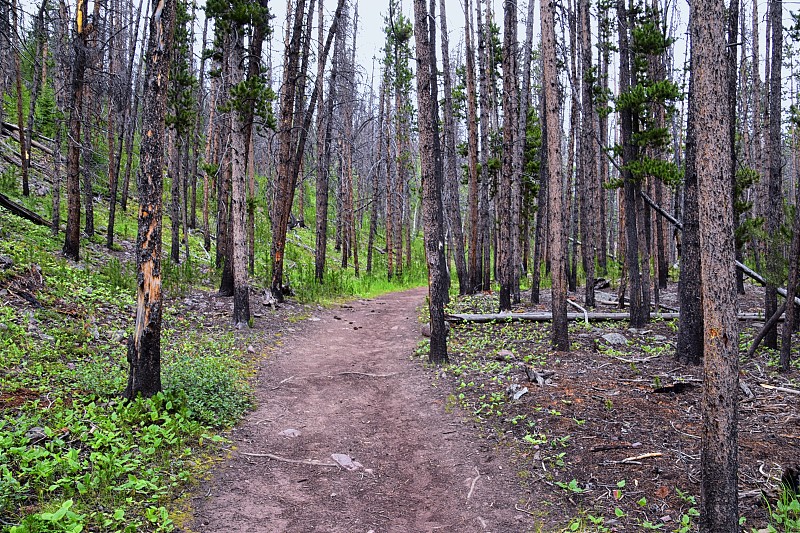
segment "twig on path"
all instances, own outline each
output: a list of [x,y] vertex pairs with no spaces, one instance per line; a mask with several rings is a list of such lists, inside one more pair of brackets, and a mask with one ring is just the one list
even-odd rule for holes
[[678,432],[686,436],[700,441],[701,437],[685,432],[677,428],[674,423],[671,420],[670,423],[673,429]]
[[628,364],[638,364],[646,362],[655,359],[659,357],[659,355],[655,355],[647,357],[635,359],[631,359],[612,355],[608,356],[612,358]]
[[784,387],[774,386],[766,384],[760,384],[760,386],[766,389],[773,390],[781,392],[800,395],[800,390],[797,390]]
[[379,374],[366,373],[362,372],[352,371],[339,372],[338,375],[358,375],[368,377],[380,378],[391,377],[397,375],[397,373]]
[[317,460],[309,459],[297,460],[283,457],[269,453],[259,453],[239,452],[243,455],[253,457],[264,457],[278,461],[294,464],[301,464],[315,466],[338,468],[341,466],[334,463],[328,463]]
[[537,514],[533,512],[526,509],[522,508],[517,504],[515,504],[515,510],[525,513],[531,516],[538,516]]
[[473,479],[471,484],[470,489],[466,498],[468,500],[470,499],[474,491],[476,483],[480,477],[480,474],[477,468],[478,467],[475,467],[476,475],[477,476]]
[[639,461],[643,459],[659,457],[663,456],[663,454],[659,452],[652,453],[648,453],[626,458],[618,462],[621,463],[634,463]]

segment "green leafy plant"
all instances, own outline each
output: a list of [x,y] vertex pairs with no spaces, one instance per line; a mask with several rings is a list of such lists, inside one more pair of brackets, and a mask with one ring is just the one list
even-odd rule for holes
[[555,484],[561,488],[567,491],[572,493],[579,494],[585,492],[585,489],[581,488],[576,480],[572,479],[571,481],[567,482],[556,481]]

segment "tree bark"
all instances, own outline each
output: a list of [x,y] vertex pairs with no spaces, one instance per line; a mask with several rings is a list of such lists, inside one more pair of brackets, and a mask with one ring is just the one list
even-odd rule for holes
[[542,0],[541,5],[543,79],[546,107],[545,118],[547,125],[547,169],[549,177],[548,189],[549,235],[548,245],[552,264],[551,274],[552,278],[551,292],[553,321],[552,334],[552,342],[555,349],[561,351],[569,351],[566,294],[566,272],[564,227],[564,204],[562,186],[561,142],[557,133],[560,129],[557,61],[554,17],[555,13],[555,0]]
[[[318,96],[316,88],[312,92],[296,144],[292,142],[291,111],[293,107],[297,79],[287,80],[281,99],[281,118],[284,122],[279,133],[281,143],[279,156],[275,215],[273,219],[273,233],[272,256],[273,260],[271,292],[278,301],[283,301],[283,263],[287,229],[293,201],[293,196],[302,156]],[[322,55],[318,60],[325,63],[344,5],[344,0],[339,0],[324,47]],[[300,34],[302,30],[302,16],[305,0],[299,0],[295,17],[299,13],[300,22],[295,21],[295,27],[292,34],[292,41],[286,51],[288,55],[298,51],[300,46]],[[297,58],[290,58],[286,65],[287,73],[297,76]]]
[[735,274],[731,259],[734,255],[732,188],[729,142],[726,75],[726,46],[724,28],[724,4],[722,0],[696,0],[692,5],[690,29],[692,48],[693,103],[690,111],[694,116],[696,146],[695,165],[698,178],[701,256],[701,284],[705,345],[702,409],[703,423],[701,434],[701,468],[702,474],[700,532],[738,532],[737,449],[738,330],[735,290]]
[[511,310],[515,266],[514,261],[516,244],[513,228],[519,222],[515,219],[513,204],[515,200],[512,189],[515,176],[516,137],[518,125],[516,113],[518,112],[516,55],[517,33],[517,0],[507,0],[504,4],[503,82],[503,108],[505,112],[503,123],[503,148],[501,178],[497,194],[497,212],[499,224],[499,244],[497,251],[498,270],[500,283],[499,306],[501,312]]
[[444,146],[446,169],[444,188],[445,208],[447,212],[451,250],[454,256],[457,276],[459,283],[459,293],[463,295],[469,293],[469,274],[466,261],[459,195],[459,169],[456,151],[456,125],[453,109],[451,71],[449,44],[449,39],[447,29],[445,0],[440,0],[440,16],[444,103]]
[[[318,283],[322,283],[325,273],[325,266],[327,250],[328,226],[329,191],[329,172],[331,161],[331,153],[333,114],[334,106],[337,96],[338,49],[341,39],[335,40],[327,101],[327,110],[325,118],[325,132],[318,132],[318,153],[319,161],[316,179],[316,242],[315,265],[315,278]],[[318,74],[317,85],[322,95],[322,84],[324,80],[320,77],[324,74],[324,65],[318,64]],[[321,35],[323,21],[320,19],[319,51],[321,55],[323,45]],[[318,129],[321,125],[322,116],[321,106],[318,118]]]
[[[777,287],[779,283],[780,271],[779,266],[782,262],[781,245],[776,238],[782,221],[782,204],[781,191],[782,179],[781,110],[782,91],[781,80],[783,41],[782,10],[782,0],[769,0],[769,15],[772,27],[771,42],[771,61],[769,83],[769,164],[767,208],[766,215],[767,245],[765,304],[765,316],[771,316],[777,308]],[[777,349],[777,329],[772,329],[767,335],[764,342],[767,347]]]
[[798,306],[794,304],[795,297],[800,276],[800,171],[795,167],[795,206],[792,230],[792,236],[789,257],[789,273],[786,293],[786,319],[782,331],[780,353],[780,369],[783,373],[790,369],[791,356],[792,336],[797,320],[797,314]]
[[549,200],[548,183],[548,149],[549,145],[546,115],[547,111],[547,96],[546,91],[542,91],[540,102],[540,120],[542,135],[542,144],[539,177],[539,192],[536,216],[536,224],[532,271],[531,303],[540,304],[541,265],[544,254],[545,242],[549,233],[548,226],[548,204]]
[[85,0],[78,0],[75,13],[76,27],[76,33],[73,41],[74,55],[70,95],[70,103],[67,170],[67,222],[63,252],[66,257],[78,261],[79,257],[81,198],[80,193],[81,113],[83,98],[86,63],[86,29],[84,24],[86,20],[86,5]]
[[579,0],[579,14],[581,45],[582,80],[581,87],[582,109],[581,148],[582,160],[581,169],[583,173],[583,190],[581,206],[581,232],[583,259],[586,280],[584,301],[587,308],[595,306],[595,264],[597,253],[597,227],[596,206],[600,190],[597,169],[597,152],[595,146],[596,131],[593,93],[594,89],[592,78],[592,59],[590,5],[590,0]]
[[14,61],[16,89],[16,105],[18,126],[17,130],[20,154],[22,181],[22,190],[23,196],[29,196],[30,192],[29,185],[29,155],[27,149],[27,144],[25,138],[25,127],[23,117],[23,105],[22,78],[19,35],[21,35],[19,19],[21,18],[18,5],[16,0],[11,0],[12,18],[13,27],[12,32],[12,46]]
[[[423,225],[426,254],[429,276],[429,309],[431,329],[430,361],[438,365],[448,362],[446,340],[447,332],[444,320],[444,307],[447,294],[448,277],[444,252],[444,232],[442,194],[443,182],[441,167],[437,162],[436,137],[438,137],[438,117],[434,103],[436,96],[436,64],[432,49],[435,38],[435,24],[430,28],[431,34],[429,39],[428,14],[424,0],[414,0],[415,26],[414,30],[417,54],[417,97],[419,112],[419,148],[422,177]],[[431,0],[431,18],[435,19],[435,0]]]
[[[231,170],[232,180],[231,203],[231,230],[232,242],[227,243],[232,246],[233,294],[234,298],[233,313],[233,325],[239,329],[248,325],[250,318],[248,272],[248,244],[246,224],[247,204],[247,151],[252,123],[252,118],[247,111],[235,106],[231,113]],[[233,30],[231,37],[230,71],[232,83],[238,84],[244,80],[242,65],[244,57],[243,27],[239,26]]]
[[130,370],[124,397],[132,399],[141,394],[145,397],[152,396],[161,390],[160,369],[160,342],[162,311],[161,256],[162,204],[166,103],[176,10],[176,0],[164,0],[154,6],[150,19],[150,31],[146,56],[147,66],[145,74],[142,131],[142,141],[140,147],[140,170],[137,177],[140,205],[137,239],[137,308],[134,333],[128,344],[128,359]]
[[478,291],[481,283],[478,234],[479,223],[478,212],[478,137],[477,124],[478,126],[474,50],[472,46],[472,11],[470,5],[470,0],[465,0],[465,11],[466,81],[467,98],[468,154],[468,189],[469,223],[470,232],[469,237],[468,259],[469,263],[469,282],[467,293],[472,294]]
[[[631,110],[627,107],[623,107],[620,112],[623,159],[622,173],[625,210],[624,224],[626,241],[625,246],[626,252],[625,259],[628,276],[629,299],[631,311],[631,328],[643,328],[649,318],[649,303],[643,301],[642,281],[639,260],[639,241],[637,223],[637,201],[636,196],[639,189],[628,165],[636,159],[636,148],[632,140],[634,125],[634,120]],[[617,0],[617,7],[619,27],[620,71],[620,92],[625,93],[631,88],[632,76],[630,41],[629,15],[624,0]]]

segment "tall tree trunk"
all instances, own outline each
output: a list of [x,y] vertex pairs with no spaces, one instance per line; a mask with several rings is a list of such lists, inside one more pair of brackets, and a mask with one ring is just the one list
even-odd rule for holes
[[115,46],[115,36],[119,28],[119,14],[114,14],[117,10],[114,5],[109,12],[110,26],[108,41],[109,55],[108,53],[110,85],[112,89],[109,94],[108,103],[107,130],[108,158],[107,175],[108,173],[110,199],[109,200],[109,218],[106,237],[106,245],[109,250],[113,248],[118,183],[117,146],[115,146],[116,126],[115,117],[121,103],[119,97],[114,89],[114,82],[118,74],[117,69],[117,52]]
[[[273,237],[272,254],[273,262],[271,292],[278,301],[283,301],[283,263],[287,229],[293,201],[293,195],[300,166],[318,95],[315,87],[306,110],[296,143],[292,142],[291,112],[294,102],[297,79],[292,79],[285,86],[284,93],[281,97],[281,119],[283,123],[279,134],[282,140],[278,162],[278,173],[275,215],[273,219]],[[296,22],[292,35],[292,41],[286,51],[290,58],[286,65],[287,73],[296,78],[300,73],[297,68],[297,58],[291,58],[299,52],[302,27],[302,21]],[[324,47],[322,55],[318,60],[325,63],[344,5],[344,0],[339,0]],[[295,15],[302,19],[304,0],[298,0],[298,8]]]
[[590,0],[579,0],[579,15],[581,46],[581,69],[583,73],[581,87],[582,109],[581,147],[583,180],[583,190],[581,206],[581,232],[583,259],[586,280],[585,291],[585,306],[595,307],[595,264],[597,253],[597,224],[596,207],[600,191],[597,172],[597,162],[595,116],[593,96],[594,87],[592,81],[592,54],[590,8]]
[[481,281],[479,251],[479,224],[478,201],[479,197],[478,182],[478,125],[474,51],[472,45],[472,11],[470,5],[470,0],[465,0],[465,35],[466,57],[467,122],[468,128],[468,189],[469,223],[470,232],[469,239],[469,283],[467,292],[471,294],[477,292],[480,288]]
[[450,246],[454,256],[457,276],[459,281],[459,293],[463,295],[469,293],[469,282],[465,251],[459,196],[459,169],[456,151],[456,126],[453,109],[451,71],[449,48],[449,39],[447,29],[445,0],[440,0],[440,15],[444,102],[444,150],[446,158],[446,170],[444,188],[445,207],[449,229],[450,241]]
[[[684,188],[683,221],[682,239],[680,249],[679,299],[681,312],[679,318],[679,326],[676,347],[676,357],[684,364],[700,364],[703,358],[703,324],[700,274],[701,276],[698,193],[698,179],[696,167],[696,127],[694,114],[689,112],[687,127]],[[694,104],[693,78],[690,78],[688,99],[690,110]]]
[[170,258],[172,263],[176,265],[180,263],[180,226],[181,222],[180,207],[180,177],[182,174],[180,166],[181,162],[179,144],[183,141],[178,138],[178,131],[174,128],[170,128],[168,135],[168,175],[170,182],[170,198],[171,202],[170,207],[171,237]]
[[[246,224],[247,202],[247,149],[249,142],[249,130],[252,126],[252,117],[248,117],[248,112],[235,107],[231,113],[231,170],[232,180],[231,203],[231,229],[232,241],[227,244],[232,247],[233,287],[234,304],[233,309],[233,325],[238,328],[248,325],[250,318],[248,272],[248,248]],[[241,25],[231,37],[230,71],[232,83],[237,87],[244,79],[242,64],[244,54],[243,29]]]
[[382,169],[386,168],[386,178],[388,181],[388,168],[384,165],[385,159],[383,154],[384,138],[384,125],[388,114],[385,110],[388,106],[388,102],[386,97],[388,85],[388,70],[384,69],[381,84],[379,88],[378,133],[375,151],[377,155],[376,166],[372,176],[373,180],[372,187],[372,202],[370,218],[370,224],[367,249],[367,262],[366,269],[367,273],[371,273],[373,266],[373,249],[375,245],[375,237],[377,233],[378,218],[379,208],[381,204],[380,183],[380,177],[382,173]]
[[[444,250],[444,231],[442,198],[443,182],[441,166],[436,163],[440,156],[437,152],[436,141],[438,134],[438,116],[434,104],[436,97],[436,63],[432,48],[435,42],[435,25],[431,25],[431,34],[429,39],[428,15],[424,0],[414,0],[415,26],[415,35],[417,55],[417,97],[419,112],[419,131],[420,163],[422,174],[423,225],[427,264],[429,273],[429,309],[431,330],[430,361],[437,364],[448,362],[446,339],[447,333],[444,320],[444,307],[447,295],[448,278]],[[435,20],[435,0],[431,0],[431,18]]]
[[724,33],[724,4],[722,0],[698,0],[692,5],[690,30],[692,46],[693,105],[690,110],[695,121],[696,156],[695,163],[698,181],[700,218],[701,272],[705,349],[702,407],[703,423],[701,434],[701,463],[702,475],[700,532],[739,532],[737,477],[737,408],[738,374],[738,324],[735,293],[734,253],[732,192],[728,123],[726,72],[726,45]]
[[[789,303],[794,301],[800,279],[800,170],[796,166],[793,170],[795,176],[794,180],[795,190],[795,207],[792,225],[792,236],[789,257],[789,271],[786,294],[786,308],[785,321],[782,329],[780,353],[780,369],[783,373],[790,369],[792,337],[797,321],[797,306]],[[795,145],[795,150],[799,149]]]
[[[633,142],[634,120],[631,110],[624,106],[620,112],[624,167],[622,169],[625,210],[626,266],[628,273],[628,281],[630,309],[630,326],[634,328],[645,327],[649,313],[649,302],[644,302],[639,257],[640,248],[637,224],[637,195],[640,190],[628,165],[636,159],[636,148]],[[619,30],[620,70],[620,92],[625,93],[630,89],[632,80],[629,17],[624,0],[617,0]]]
[[12,16],[13,27],[12,32],[12,46],[14,61],[16,88],[16,92],[17,128],[20,154],[22,181],[22,191],[24,196],[29,196],[30,192],[29,183],[29,155],[27,149],[27,144],[25,138],[25,126],[23,116],[22,70],[20,53],[21,45],[19,41],[20,31],[20,10],[16,0],[11,0]]
[[515,180],[515,174],[516,137],[518,125],[516,113],[518,112],[516,55],[517,33],[517,0],[507,0],[504,4],[503,83],[503,108],[505,112],[503,123],[503,149],[501,179],[497,194],[497,213],[500,226],[499,237],[498,255],[500,290],[499,300],[500,312],[511,311],[514,276],[513,272],[516,266],[514,262],[515,250],[518,244],[514,237],[513,227],[519,223],[514,216],[513,202],[517,200],[513,196],[512,185]]
[[72,74],[69,109],[69,123],[67,173],[67,193],[68,213],[63,252],[65,256],[76,261],[79,260],[80,220],[80,174],[81,134],[81,112],[83,100],[85,73],[87,60],[86,55],[86,29],[84,23],[86,19],[86,7],[85,0],[78,0],[75,13],[76,27],[76,33],[73,40],[74,56],[72,68]]
[[564,205],[562,181],[561,142],[557,134],[560,130],[558,83],[555,30],[555,0],[542,0],[541,5],[542,48],[543,68],[543,82],[546,110],[544,118],[547,124],[547,171],[549,176],[548,191],[549,234],[548,243],[552,265],[552,280],[551,291],[553,320],[552,333],[552,342],[555,349],[561,351],[569,351],[566,294],[566,273],[564,223]]
[[478,259],[480,263],[480,289],[484,291],[490,291],[491,226],[489,199],[489,185],[490,177],[489,172],[490,136],[490,111],[489,53],[487,41],[490,37],[488,33],[489,24],[484,24],[482,17],[482,0],[476,0],[476,20],[478,28],[478,66],[480,73],[480,90],[479,94],[480,108],[480,175],[478,209],[479,213],[479,254]]
[[[216,107],[217,89],[217,83],[216,78],[211,78],[209,89],[210,100],[208,105],[209,115],[206,131],[203,174],[203,192],[202,215],[202,229],[204,236],[204,249],[210,252],[211,244],[211,240],[209,220],[209,205],[212,176],[210,176],[212,160],[212,140],[214,136],[214,127]],[[217,174],[220,172],[217,168]]]
[[[134,133],[137,127],[139,103],[142,90],[140,87],[143,83],[142,68],[144,61],[140,58],[137,68],[137,73],[136,80],[133,84],[133,89],[134,93],[133,102],[129,112],[130,116],[127,128],[125,143],[126,157],[126,164],[122,188],[122,192],[120,202],[120,206],[123,212],[127,210],[127,202],[129,195],[129,188],[132,171],[133,161]],[[147,31],[143,31],[143,42],[147,37]],[[148,0],[148,10],[151,2]]]
[[[317,120],[318,128],[317,148],[319,157],[316,180],[316,240],[315,263],[315,278],[320,284],[324,279],[327,248],[328,226],[329,186],[329,170],[331,162],[331,152],[333,113],[336,96],[338,62],[341,37],[335,40],[329,86],[329,93],[326,101],[325,126],[324,133],[321,129],[323,112],[321,105]],[[323,50],[322,31],[324,20],[322,16],[322,1],[320,1],[319,24],[319,44],[318,55],[322,54]],[[317,87],[321,95],[324,81],[324,65],[318,62]]]
[[574,2],[570,0],[567,14],[569,29],[569,69],[570,91],[570,127],[568,136],[567,159],[567,194],[569,210],[567,214],[567,233],[571,246],[568,246],[568,290],[574,293],[577,289],[577,268],[579,191],[582,187],[582,177],[581,160],[576,152],[580,153],[579,124],[579,76],[577,62],[577,19],[574,9]]
[[536,224],[532,271],[531,303],[539,305],[540,301],[541,269],[541,264],[547,239],[549,234],[548,224],[549,216],[548,211],[549,193],[548,188],[549,176],[548,149],[549,145],[546,115],[547,111],[547,92],[543,90],[540,100],[540,119],[542,135],[542,144],[539,177],[539,189],[538,204],[536,214]]
[[[783,40],[782,11],[782,0],[769,0],[769,15],[772,27],[771,42],[771,56],[769,98],[769,165],[767,209],[766,216],[767,244],[767,269],[765,295],[765,316],[772,316],[777,309],[777,287],[780,275],[779,265],[782,264],[781,245],[776,238],[782,221],[782,175],[781,112],[782,88],[781,83]],[[777,328],[773,328],[767,334],[764,341],[766,347],[777,349]]]
[[68,84],[68,73],[69,65],[67,64],[69,52],[68,32],[69,18],[64,0],[59,0],[58,15],[54,23],[56,27],[55,32],[56,45],[53,56],[55,64],[54,75],[54,91],[56,95],[56,104],[59,111],[54,119],[54,126],[55,132],[53,148],[53,168],[52,201],[53,210],[52,223],[53,236],[57,236],[60,229],[61,184],[63,179],[62,142],[64,123],[62,116],[66,114],[66,96]]
[[[533,33],[535,14],[535,0],[528,0],[526,24],[526,35],[523,50],[522,80],[517,117],[518,125],[515,157],[519,180],[522,181],[527,136],[528,114],[530,104],[531,86],[531,73],[533,42]],[[526,184],[521,184],[519,197],[520,207],[520,215],[524,221],[524,228],[522,239],[523,256],[522,261],[522,275],[528,271],[530,248],[530,233],[531,203],[533,199],[532,188]],[[520,285],[518,279],[516,285],[517,294],[515,298],[516,303],[520,301],[519,291]]]
[[140,150],[141,164],[137,179],[140,204],[137,240],[137,308],[134,333],[128,344],[128,360],[130,367],[127,386],[124,394],[126,398],[135,398],[138,394],[148,398],[161,390],[160,371],[160,341],[162,310],[161,255],[162,244],[161,235],[166,101],[169,82],[169,65],[172,54],[172,45],[176,14],[176,0],[164,0],[154,6],[150,19],[150,31],[146,56],[147,66],[145,74],[142,128],[143,132]]
[[[737,71],[738,61],[738,53],[740,45],[738,41],[739,35],[739,0],[731,0],[727,13],[728,20],[727,37],[727,73],[728,77],[727,98],[729,121],[729,139],[731,154],[730,160],[732,188],[732,205],[735,206],[736,198],[737,164],[737,142],[736,138],[737,120],[737,87],[738,75]],[[743,274],[736,269],[737,283],[737,293],[744,294]],[[736,249],[736,260],[743,260],[743,253],[742,246],[737,239],[735,243]],[[740,224],[738,217],[734,211],[734,235]]]

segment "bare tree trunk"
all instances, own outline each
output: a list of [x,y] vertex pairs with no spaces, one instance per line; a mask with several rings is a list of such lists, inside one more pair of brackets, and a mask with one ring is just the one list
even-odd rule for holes
[[[327,248],[328,226],[329,186],[329,175],[332,135],[333,111],[336,98],[336,91],[340,38],[336,38],[334,48],[327,101],[324,133],[322,129],[323,114],[321,105],[317,120],[318,134],[317,142],[318,164],[316,180],[316,242],[315,265],[315,278],[320,284],[324,279]],[[318,56],[323,52],[322,30],[324,19],[322,13],[323,1],[319,3],[319,30],[318,37],[319,43]],[[324,65],[318,62],[317,86],[321,96],[324,80]]]
[[540,101],[540,118],[542,134],[542,144],[539,177],[539,188],[538,205],[536,215],[536,225],[532,271],[531,303],[540,304],[541,266],[546,240],[549,234],[548,224],[549,216],[548,210],[549,194],[548,187],[549,177],[548,149],[549,145],[546,115],[547,111],[547,93],[543,89]]
[[146,397],[152,396],[161,390],[160,371],[160,342],[162,309],[161,254],[162,243],[161,236],[165,124],[167,91],[169,83],[169,65],[172,54],[172,44],[176,15],[176,1],[164,0],[155,6],[150,18],[151,31],[146,54],[147,66],[144,85],[143,130],[153,135],[143,135],[140,149],[141,167],[137,178],[140,204],[137,241],[137,308],[134,334],[128,344],[128,359],[130,370],[124,397],[132,399],[139,395]]
[[168,174],[170,181],[171,188],[170,192],[171,206],[170,210],[171,230],[171,237],[170,258],[173,264],[180,264],[180,228],[181,222],[180,205],[181,201],[180,197],[181,161],[179,143],[183,143],[179,137],[177,129],[171,127],[168,136]]
[[[777,289],[779,274],[778,265],[782,264],[781,245],[776,239],[782,220],[782,200],[781,196],[782,178],[781,115],[782,86],[781,81],[783,41],[782,10],[782,0],[769,0],[769,16],[772,24],[770,81],[769,96],[769,165],[768,188],[766,219],[767,241],[767,269],[765,295],[765,316],[771,316],[777,308]],[[766,334],[764,345],[770,348],[777,349],[777,327]]]
[[[528,0],[526,24],[526,35],[523,50],[523,70],[517,120],[518,124],[516,150],[516,163],[519,179],[522,179],[523,174],[525,151],[527,136],[528,114],[530,104],[531,84],[531,72],[533,41],[533,30],[535,15],[535,0]],[[520,215],[524,221],[524,228],[522,236],[522,272],[517,271],[518,275],[523,275],[529,270],[530,240],[530,229],[531,207],[530,202],[533,198],[532,187],[521,184],[519,196],[519,209]],[[515,296],[515,303],[521,302],[519,278],[517,280],[515,288],[517,292]]]
[[795,179],[795,206],[792,230],[791,246],[789,256],[789,273],[786,291],[786,318],[782,330],[780,353],[780,370],[784,372],[789,371],[791,358],[792,334],[797,323],[797,316],[798,306],[790,303],[794,301],[800,279],[800,169],[794,167]]
[[489,184],[490,124],[489,65],[487,40],[489,39],[488,26],[483,23],[482,14],[482,0],[476,0],[476,20],[478,28],[478,66],[480,73],[480,90],[479,94],[480,102],[480,175],[478,209],[479,213],[479,252],[478,260],[481,264],[479,268],[480,274],[479,281],[481,290],[486,291],[490,290],[491,227],[489,197]]
[[385,112],[388,102],[386,97],[388,82],[388,74],[385,69],[379,89],[378,133],[377,146],[374,148],[377,155],[376,167],[373,173],[372,196],[372,202],[370,218],[370,225],[367,249],[367,260],[366,271],[371,274],[372,268],[373,247],[375,246],[375,238],[377,231],[378,217],[379,207],[381,203],[380,186],[380,176],[383,168],[386,168],[386,178],[388,181],[388,168],[384,164],[385,159],[383,154],[384,138],[384,126],[388,112]]
[[[739,44],[739,0],[731,0],[727,13],[728,26],[727,31],[727,58],[728,90],[727,97],[729,120],[729,142],[731,146],[731,175],[732,187],[731,191],[732,197],[732,204],[735,210],[737,171],[737,142],[736,138],[737,120],[737,87],[738,75],[737,71]],[[736,274],[737,282],[737,293],[744,294],[743,274],[737,270]],[[737,239],[735,243],[736,260],[743,260],[743,253],[742,246]],[[740,224],[739,218],[734,210],[734,236]]]
[[[232,241],[227,244],[233,248],[231,255],[233,262],[233,325],[238,328],[248,325],[250,318],[248,272],[248,247],[246,226],[247,200],[247,148],[250,136],[247,129],[252,127],[252,117],[247,125],[247,112],[235,107],[231,113],[231,170],[232,180],[231,203],[231,227]],[[242,64],[244,54],[243,29],[240,25],[231,36],[230,72],[232,83],[237,85],[244,80]]]
[[561,143],[557,134],[560,130],[559,123],[559,104],[555,30],[555,0],[542,0],[540,13],[542,32],[543,81],[546,111],[544,119],[547,123],[547,170],[549,177],[548,192],[549,200],[548,209],[550,222],[548,247],[550,251],[552,266],[552,282],[551,289],[553,322],[552,331],[552,342],[555,349],[561,351],[569,351],[566,294],[566,280],[565,243],[563,223],[564,203],[562,189]]
[[[636,148],[632,140],[634,121],[631,110],[624,106],[620,113],[624,165],[622,172],[625,207],[626,265],[628,276],[631,327],[640,328],[644,326],[649,316],[649,302],[643,301],[642,281],[639,260],[640,247],[637,224],[637,195],[639,190],[630,169],[627,165],[636,159]],[[620,93],[626,93],[631,87],[632,72],[628,14],[624,0],[617,0],[617,7],[619,27],[620,73]]]
[[478,201],[479,197],[478,182],[478,126],[474,52],[471,41],[473,33],[472,24],[472,11],[470,5],[470,0],[465,0],[465,8],[466,83],[467,95],[468,155],[468,194],[470,238],[469,245],[469,282],[467,293],[471,294],[476,292],[480,289],[481,281],[479,251],[479,224]]
[[84,85],[86,65],[86,29],[84,25],[86,18],[86,9],[85,0],[79,0],[76,7],[76,34],[73,40],[74,55],[71,84],[68,147],[67,174],[67,188],[68,214],[63,251],[65,256],[76,261],[79,260],[80,220],[80,180],[81,128],[81,112],[83,101]]
[[17,128],[20,154],[22,181],[22,192],[24,196],[29,196],[30,192],[29,183],[29,155],[27,149],[27,144],[25,138],[25,126],[23,118],[23,106],[22,77],[20,51],[21,45],[19,41],[20,29],[20,11],[16,0],[11,0],[12,18],[13,27],[12,32],[12,48],[14,60],[16,88],[16,105],[18,126]]
[[53,208],[52,225],[53,236],[56,236],[60,230],[61,183],[63,179],[62,150],[62,139],[64,124],[62,117],[66,110],[66,104],[65,100],[68,83],[68,71],[70,67],[67,63],[67,58],[69,54],[68,45],[67,30],[69,19],[65,2],[60,0],[58,10],[58,17],[54,23],[56,27],[55,31],[56,49],[53,56],[55,61],[54,80],[54,89],[58,111],[54,120],[55,132],[53,150],[53,165],[52,204]]
[[519,112],[516,62],[517,26],[517,0],[508,0],[504,4],[503,84],[503,108],[505,112],[503,123],[503,149],[501,179],[497,194],[497,204],[499,225],[499,245],[497,249],[497,258],[500,287],[499,304],[501,312],[511,310],[515,265],[514,260],[517,243],[514,237],[513,227],[519,223],[514,216],[513,202],[515,201],[512,188],[515,177],[516,136],[518,127],[517,112]]
[[109,11],[110,27],[108,40],[109,80],[110,89],[108,100],[107,133],[108,157],[108,165],[107,170],[110,196],[109,203],[109,218],[106,237],[106,245],[109,249],[113,248],[118,182],[117,148],[115,144],[116,129],[115,116],[120,106],[119,96],[114,88],[115,81],[118,75],[117,68],[117,52],[115,48],[116,35],[120,26],[116,6]]
[[737,395],[733,392],[738,391],[738,346],[739,342],[734,268],[731,259],[734,255],[732,190],[727,102],[726,67],[726,46],[724,34],[724,3],[720,0],[698,0],[692,6],[691,16],[693,104],[690,110],[695,119],[696,158],[695,162],[698,181],[700,217],[701,269],[705,349],[702,407],[701,460],[702,478],[700,531],[704,533],[739,531],[738,517],[737,464]]
[[[435,107],[436,97],[436,61],[432,50],[435,42],[435,24],[431,25],[429,39],[428,16],[424,0],[414,0],[416,50],[418,58],[417,81],[417,96],[420,120],[419,125],[420,160],[422,174],[424,231],[427,264],[429,273],[429,308],[431,331],[430,362],[441,364],[448,362],[446,341],[447,335],[444,320],[444,306],[446,301],[448,281],[446,263],[444,252],[444,231],[442,198],[443,182],[441,167],[437,162],[441,154],[437,153],[438,123],[438,114]],[[435,0],[430,0],[431,8],[431,18],[435,20]]]
[[25,146],[21,153],[26,155],[22,159],[23,195],[27,196],[29,192],[28,175],[30,164],[30,154],[35,121],[36,104],[42,87],[46,82],[47,76],[46,72],[47,60],[47,39],[45,34],[44,13],[47,3],[43,0],[40,6],[34,26],[33,36],[36,44],[32,67],[32,86],[30,94],[27,122],[27,132],[24,137]]
[[[138,118],[138,113],[141,90],[138,86],[143,85],[142,81],[142,66],[144,61],[140,59],[137,69],[137,74],[133,89],[134,93],[133,103],[129,111],[130,115],[129,122],[127,128],[125,143],[126,149],[126,166],[123,181],[122,192],[120,202],[120,206],[124,212],[127,208],[127,202],[129,195],[129,187],[132,170],[134,139],[134,133],[136,129]],[[143,42],[147,37],[146,30],[143,35]],[[150,1],[148,0],[148,11],[149,9]]]
[[575,152],[580,152],[580,141],[578,137],[579,121],[579,90],[577,58],[577,20],[574,9],[575,2],[570,0],[568,4],[567,16],[569,29],[569,69],[570,91],[570,127],[568,137],[567,160],[567,190],[568,206],[567,233],[571,246],[568,246],[568,290],[574,293],[577,289],[577,262],[578,240],[578,193],[582,188],[582,175],[581,160]]
[[444,187],[445,206],[450,236],[450,246],[454,256],[457,276],[459,281],[459,291],[461,295],[469,293],[469,282],[465,251],[459,196],[459,168],[456,156],[456,127],[453,109],[452,94],[451,69],[449,53],[449,42],[446,19],[445,0],[440,0],[440,15],[444,102],[444,149],[446,157],[446,171]]
[[594,88],[590,74],[592,70],[592,54],[590,8],[590,0],[580,0],[579,5],[579,20],[580,24],[582,77],[581,89],[582,105],[582,138],[581,145],[583,181],[583,192],[581,206],[581,232],[583,261],[586,279],[585,292],[585,307],[595,307],[594,287],[595,283],[595,263],[597,255],[597,217],[596,213],[600,188],[597,171],[597,162],[595,116],[593,97]]
[[[296,143],[292,142],[291,113],[294,102],[297,79],[291,79],[286,83],[284,93],[281,98],[281,120],[285,121],[282,125],[280,134],[282,139],[278,164],[278,175],[275,216],[273,218],[273,266],[271,292],[278,301],[283,301],[283,263],[287,229],[293,201],[293,195],[302,156],[318,96],[316,86],[311,96]],[[291,43],[286,51],[290,58],[286,65],[287,73],[296,78],[299,73],[297,66],[296,52],[299,51],[302,26],[302,20],[295,22]],[[322,54],[318,60],[325,63],[344,5],[344,0],[340,0],[331,25]],[[304,7],[304,0],[299,0],[295,16],[301,20]]]

